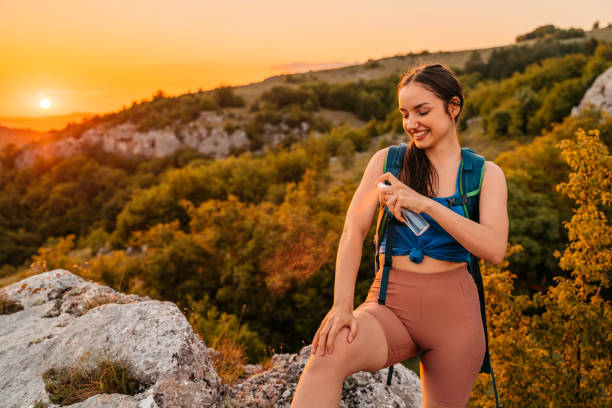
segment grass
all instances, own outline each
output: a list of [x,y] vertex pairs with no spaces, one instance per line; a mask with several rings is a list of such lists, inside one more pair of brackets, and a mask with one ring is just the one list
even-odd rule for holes
[[120,294],[111,294],[109,295],[104,295],[89,299],[83,306],[83,309],[79,316],[83,315],[93,308],[106,304],[111,303],[116,303],[120,298]]
[[0,293],[0,315],[6,315],[18,312],[18,311],[23,310],[23,306],[19,303],[14,301],[7,298],[4,294]]
[[218,353],[213,354],[212,359],[215,369],[224,384],[231,385],[235,383],[239,378],[243,376],[244,372],[243,368],[247,361],[245,351],[245,347],[237,342],[230,336],[224,336],[222,335],[217,337],[211,345]]
[[[140,385],[133,374],[131,364],[124,359],[116,359],[107,352],[92,360],[91,352],[86,352],[80,359],[78,366],[59,369],[50,369],[41,374],[44,382],[46,391],[50,394],[50,399],[53,404],[68,405],[83,401],[94,395],[104,393],[117,393],[131,395],[135,395]],[[95,364],[91,369],[90,361]]]
[[[514,150],[519,145],[518,141],[510,139],[504,140],[491,140],[482,130],[482,125],[480,120],[476,120],[468,126],[468,128],[460,133],[462,141],[462,146],[472,148],[479,154],[484,156],[487,161],[495,161],[498,156],[505,151]],[[527,143],[533,139],[528,138]]]

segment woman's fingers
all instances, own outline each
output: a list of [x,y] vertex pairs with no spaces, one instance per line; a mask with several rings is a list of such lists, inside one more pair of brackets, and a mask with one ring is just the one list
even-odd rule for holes
[[403,218],[401,212],[401,205],[397,199],[394,203],[393,207],[393,211],[392,211],[395,217],[399,220],[403,222]]
[[377,184],[380,182],[389,181],[392,185],[399,182],[399,181],[391,172],[387,172],[383,174],[376,180],[375,184]]
[[327,323],[326,323],[321,332],[319,336],[319,349],[320,355],[324,355],[326,351],[326,345],[328,337],[329,331],[329,329]]
[[319,340],[320,327],[315,334],[313,338],[311,350],[311,354],[315,354],[316,352]]
[[382,192],[384,191],[379,191],[379,202],[383,204],[384,205],[386,205],[386,201],[388,193]]
[[331,328],[327,340],[327,350],[329,354],[332,354],[333,350],[334,342],[337,334],[339,330],[338,326],[340,325],[336,324]]
[[325,344],[322,340],[322,335],[325,330],[326,325],[328,320],[327,317],[325,317],[319,327],[313,339],[311,353],[315,354],[318,349],[324,350],[325,346]]
[[357,336],[358,326],[358,322],[356,318],[354,316],[351,320],[350,324],[350,328],[349,333],[347,340],[349,343]]

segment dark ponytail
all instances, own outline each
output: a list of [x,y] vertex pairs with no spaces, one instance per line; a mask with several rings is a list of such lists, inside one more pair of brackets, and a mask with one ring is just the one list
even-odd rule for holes
[[[444,108],[448,112],[448,103],[457,103],[450,100],[454,97],[458,97],[460,110],[454,120],[457,125],[464,102],[462,86],[452,70],[440,64],[427,64],[412,68],[409,73],[404,73],[400,79],[397,90],[398,98],[401,88],[412,82],[417,82],[432,92],[444,102]],[[418,148],[413,140],[411,140],[405,154],[402,167],[399,174],[399,180],[421,194],[432,197],[438,182],[438,176],[434,167],[430,162],[423,149]],[[458,134],[458,139],[461,146],[461,138]]]

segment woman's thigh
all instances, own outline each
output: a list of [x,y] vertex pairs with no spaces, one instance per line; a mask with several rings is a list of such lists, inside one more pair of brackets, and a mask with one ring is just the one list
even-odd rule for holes
[[357,309],[353,312],[357,322],[357,335],[349,344],[347,340],[350,330],[348,326],[342,328],[335,337],[333,347],[333,353],[320,354],[321,345],[317,349],[317,354],[311,354],[308,364],[313,369],[319,369],[346,377],[351,374],[360,371],[374,371],[383,368],[388,356],[387,351],[388,347],[385,334],[381,325],[374,316],[362,310]]
[[[425,296],[426,317],[421,336],[428,345],[421,356],[421,377],[424,408],[450,408],[465,407],[471,393],[473,385],[481,366],[485,351],[484,331],[480,314],[478,294],[472,278],[469,275],[454,285],[444,285],[435,289],[437,296]],[[432,288],[429,293],[435,293]]]

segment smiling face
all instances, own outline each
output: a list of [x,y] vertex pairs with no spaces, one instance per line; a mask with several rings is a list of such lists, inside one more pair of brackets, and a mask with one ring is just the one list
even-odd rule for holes
[[[435,94],[418,82],[412,81],[401,88],[398,96],[399,102],[399,109],[403,118],[403,128],[415,142],[416,146],[422,149],[428,149],[444,140],[452,141],[452,138],[456,138],[454,122],[446,109],[444,101]],[[459,107],[453,104],[449,104],[449,109],[454,118],[458,113]]]

